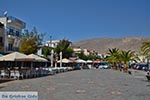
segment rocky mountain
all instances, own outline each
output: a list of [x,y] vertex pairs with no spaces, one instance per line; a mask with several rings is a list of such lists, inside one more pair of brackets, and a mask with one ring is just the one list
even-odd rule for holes
[[119,48],[121,50],[131,50],[136,52],[139,53],[140,51],[141,46],[143,41],[148,40],[150,40],[150,38],[134,37],[123,37],[121,38],[96,38],[85,40],[84,40],[74,43],[74,46],[87,49],[90,50],[94,50],[102,54],[103,54],[107,53],[109,48],[111,49],[112,48]]

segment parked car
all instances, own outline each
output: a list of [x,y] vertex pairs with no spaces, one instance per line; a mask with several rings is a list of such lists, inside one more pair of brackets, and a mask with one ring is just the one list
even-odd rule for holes
[[82,65],[78,64],[74,67],[74,70],[81,70],[81,66]]
[[109,68],[109,64],[106,62],[100,62],[98,68],[101,69],[105,69]]
[[138,70],[142,70],[147,71],[148,69],[148,64],[146,63],[137,63],[136,66],[137,71]]

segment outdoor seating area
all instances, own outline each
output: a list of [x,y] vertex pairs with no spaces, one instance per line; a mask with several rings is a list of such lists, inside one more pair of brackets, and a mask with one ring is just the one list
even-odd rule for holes
[[93,69],[91,68],[99,64],[102,61],[98,61],[94,62],[90,60],[87,61],[80,59],[71,60],[66,58],[62,59],[59,60],[55,65],[55,67],[51,65],[50,61],[42,57],[38,56],[34,54],[26,55],[18,52],[14,52],[0,57],[0,80],[11,79],[11,80],[24,79],[40,77],[50,75],[54,75],[60,73],[76,70],[85,69]]
[[72,67],[49,67],[48,60],[39,56],[33,54],[27,55],[17,52],[14,52],[12,53],[11,53],[7,55],[0,57],[0,78],[1,80],[10,79],[14,80],[17,79],[25,79],[39,77],[50,75],[55,75],[53,74],[60,73],[70,71],[74,70],[73,69]]
[[59,73],[70,71],[74,70],[70,67],[52,67],[54,68],[48,67],[50,68],[38,68],[31,70],[25,70],[27,71],[22,70],[18,71],[20,70],[9,70],[11,71],[5,70],[1,70],[0,73],[0,78],[1,80],[9,78],[10,79],[24,79],[33,78],[45,76],[49,75],[53,75]]
[[[18,52],[14,52],[0,57],[0,80],[11,80],[26,79],[40,77],[51,75],[53,75],[61,73],[75,70],[80,69],[84,69],[86,64],[92,64],[92,61],[85,61],[81,59],[77,59],[73,60],[67,59],[68,58],[60,59],[55,65],[55,67],[50,67],[51,65],[50,61],[42,57],[38,56],[34,54],[26,55]],[[65,66],[63,67],[58,67],[60,66]]]

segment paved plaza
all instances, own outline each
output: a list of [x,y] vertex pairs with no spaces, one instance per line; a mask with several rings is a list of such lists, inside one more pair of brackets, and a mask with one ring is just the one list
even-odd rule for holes
[[91,70],[80,70],[62,73],[57,74],[52,76],[47,76],[38,78],[30,79],[19,80],[3,83],[0,84],[0,91],[36,91],[38,92],[39,100],[150,100],[150,82],[148,82],[144,75],[144,73],[136,72],[135,72],[131,75],[118,71],[110,69],[93,69]]

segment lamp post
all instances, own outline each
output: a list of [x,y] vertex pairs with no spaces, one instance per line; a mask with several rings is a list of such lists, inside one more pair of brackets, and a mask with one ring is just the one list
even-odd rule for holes
[[60,67],[62,67],[62,52],[60,52]]

